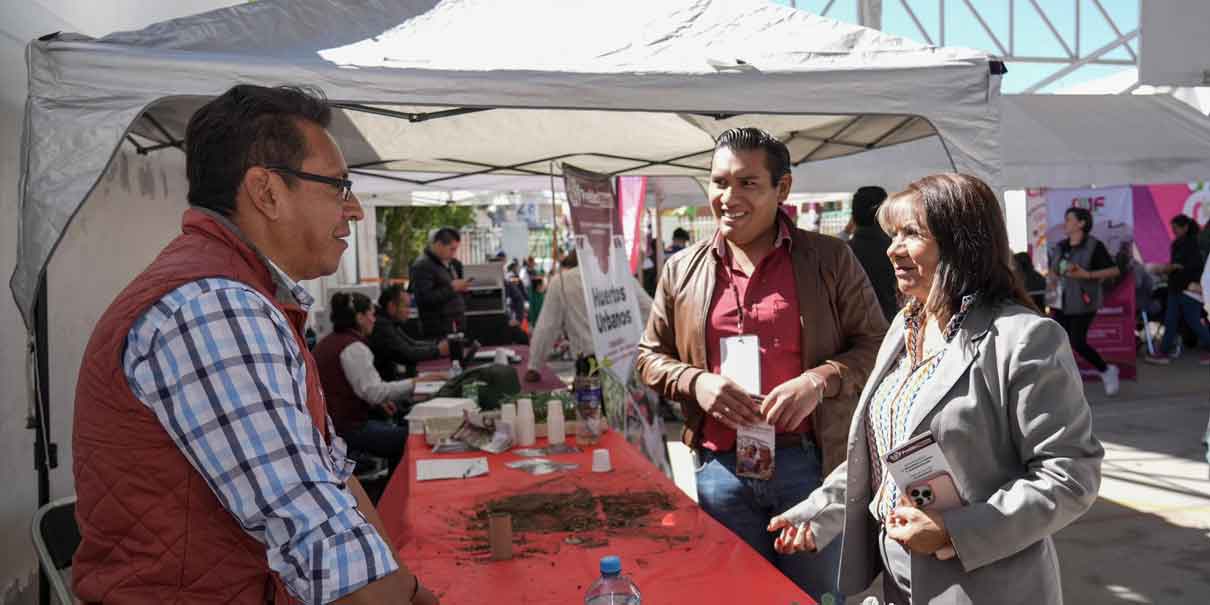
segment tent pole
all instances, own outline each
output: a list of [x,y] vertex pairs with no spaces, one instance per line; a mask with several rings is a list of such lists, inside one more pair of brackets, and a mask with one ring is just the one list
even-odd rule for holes
[[665,259],[664,254],[662,231],[662,220],[661,213],[663,197],[661,194],[655,196],[655,219],[656,245],[654,250],[657,273],[657,279],[662,270]]
[[[35,438],[34,462],[37,473],[37,505],[39,509],[50,501],[49,470],[57,467],[57,444],[51,442],[50,431],[49,398],[48,319],[47,282],[45,269],[39,281],[38,294],[35,306],[35,337],[33,353],[36,357],[35,381],[36,385],[33,424],[32,428],[36,431]],[[40,605],[50,605],[50,588],[45,569],[39,564],[38,596]]]
[[[559,260],[558,252],[559,248],[558,243],[558,217],[555,186],[555,178],[554,174],[555,168],[555,163],[551,160],[549,173],[551,181],[550,198],[552,210],[552,272],[554,268],[554,262]],[[547,283],[550,283],[548,278]]]

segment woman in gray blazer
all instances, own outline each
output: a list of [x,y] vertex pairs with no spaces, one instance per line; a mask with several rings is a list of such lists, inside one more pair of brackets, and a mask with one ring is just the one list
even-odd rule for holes
[[[908,302],[889,329],[857,408],[849,436],[847,460],[807,499],[772,521],[770,531],[779,531],[778,548],[785,553],[817,549],[843,534],[840,589],[849,595],[864,590],[881,570],[886,601],[895,604],[1053,604],[1062,602],[1058,562],[1051,536],[1086,512],[1098,494],[1103,449],[1092,433],[1090,412],[1066,333],[1055,321],[1040,316],[1013,273],[1004,220],[994,194],[981,180],[961,174],[940,174],[918,180],[879,208],[879,220],[893,239],[887,253],[895,267],[897,286]],[[900,493],[884,462],[886,454],[906,441],[931,431],[950,467],[953,487],[961,501],[944,510],[926,505],[919,509]]]

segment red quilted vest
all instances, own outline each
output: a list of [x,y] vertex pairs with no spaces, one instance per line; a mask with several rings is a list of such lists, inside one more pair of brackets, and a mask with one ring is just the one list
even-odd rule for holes
[[181,235],[174,239],[149,266],[120,293],[98,321],[85,352],[77,386],[73,432],[73,470],[77,495],[76,516],[83,539],[73,559],[73,591],[81,601],[127,604],[193,603],[256,604],[292,601],[268,567],[265,547],[244,532],[233,516],[223,508],[203,478],[177,448],[150,409],[134,396],[125,377],[122,360],[127,336],[134,322],[154,303],[179,286],[202,278],[221,277],[248,284],[274,303],[290,321],[307,369],[307,406],[315,426],[327,440],[325,405],[316,366],[306,347],[303,335],[306,312],[297,306],[278,303],[270,271],[263,260],[223,220],[198,209],[184,212]]
[[329,334],[318,342],[313,352],[317,365],[326,400],[328,411],[337,434],[344,435],[349,431],[361,428],[369,419],[370,404],[364,401],[357,395],[344,372],[340,359],[342,352],[350,345],[356,342],[365,343],[365,338],[351,330],[338,330]]

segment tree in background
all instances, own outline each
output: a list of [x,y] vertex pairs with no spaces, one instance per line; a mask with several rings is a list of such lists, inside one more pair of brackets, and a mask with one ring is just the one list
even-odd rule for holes
[[462,229],[474,222],[475,210],[470,206],[445,205],[441,206],[404,206],[375,208],[378,227],[378,249],[386,258],[386,263],[380,269],[383,280],[407,278],[409,265],[421,254],[426,244],[428,234],[431,230],[446,226]]

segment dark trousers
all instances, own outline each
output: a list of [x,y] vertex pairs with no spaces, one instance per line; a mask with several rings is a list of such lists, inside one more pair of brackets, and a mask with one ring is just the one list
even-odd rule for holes
[[370,419],[361,427],[347,431],[341,435],[350,449],[367,453],[387,459],[389,468],[393,472],[400,462],[404,454],[409,434],[409,430],[406,421],[401,426],[389,421],[376,419]]
[[1210,351],[1210,330],[1201,320],[1202,304],[1194,299],[1179,292],[1170,291],[1168,298],[1164,324],[1165,328],[1164,334],[1160,347],[1160,353],[1167,354],[1171,352],[1180,335],[1180,329],[1182,322],[1190,327],[1196,335],[1201,345],[1206,351]]
[[1101,355],[1087,342],[1087,335],[1091,324],[1095,317],[1095,313],[1067,315],[1061,310],[1053,310],[1054,318],[1064,329],[1068,335],[1073,350],[1096,368],[1100,372],[1106,371],[1108,367]]

